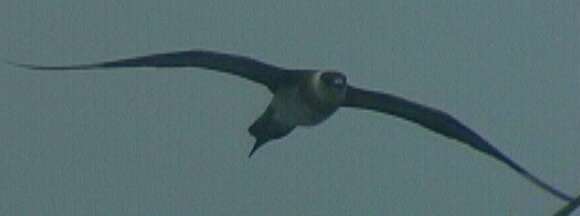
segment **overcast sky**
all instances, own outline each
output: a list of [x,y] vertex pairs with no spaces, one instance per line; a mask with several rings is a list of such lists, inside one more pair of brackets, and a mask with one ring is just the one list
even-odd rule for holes
[[[83,72],[34,72],[0,65],[0,215],[549,215],[565,203],[536,187],[505,166],[458,143],[401,120],[375,113],[344,109],[319,126],[295,131],[290,135],[263,148],[251,159],[246,158],[253,140],[246,129],[268,105],[271,96],[265,88],[238,78],[199,69],[129,69]],[[51,65],[91,62],[151,53],[199,48],[242,54],[284,67],[335,69],[346,73],[351,84],[392,93],[448,111],[484,136],[503,152],[546,181],[571,194],[580,194],[580,34],[579,1],[537,1],[471,0],[441,1],[400,0],[355,1],[345,0],[307,1],[203,1],[104,0],[100,1],[56,0],[51,1],[5,0],[0,8],[0,59]]]

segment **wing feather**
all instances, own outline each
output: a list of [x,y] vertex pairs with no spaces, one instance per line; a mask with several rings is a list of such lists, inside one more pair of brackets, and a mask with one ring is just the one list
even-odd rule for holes
[[119,68],[128,67],[153,67],[160,68],[183,67],[198,67],[232,74],[266,85],[270,90],[274,90],[280,82],[284,80],[288,74],[287,70],[246,57],[242,56],[203,50],[191,50],[187,51],[182,51],[154,54],[90,64],[63,66],[45,66],[25,64],[10,63],[14,65],[34,70],[78,70]]
[[571,197],[549,185],[530,173],[511,159],[506,156],[475,132],[447,113],[393,95],[360,89],[355,87],[349,86],[347,91],[345,103],[342,106],[371,110],[391,115],[416,123],[432,131],[465,144],[505,164],[535,184],[561,199],[568,201],[572,200]]

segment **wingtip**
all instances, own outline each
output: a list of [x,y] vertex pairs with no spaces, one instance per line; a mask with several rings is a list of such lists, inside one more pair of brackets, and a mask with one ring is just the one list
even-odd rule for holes
[[3,63],[7,65],[9,65],[13,67],[24,68],[28,68],[32,67],[32,65],[24,64],[16,62],[9,60],[7,60],[3,59],[2,62]]
[[579,196],[574,199],[566,204],[564,207],[554,214],[554,216],[567,216],[569,215],[577,209],[580,205],[580,196]]
[[37,65],[22,63],[17,62],[9,60],[2,60],[3,63],[9,65],[13,67],[26,69],[33,70],[39,70],[52,69],[49,67],[41,66]]
[[522,171],[518,171],[519,173],[538,186],[556,197],[566,202],[573,202],[575,198],[565,193],[551,185],[541,180],[527,171],[522,169]]
[[81,65],[63,66],[47,66],[31,64],[15,62],[15,61],[6,60],[2,60],[3,63],[14,67],[27,69],[32,70],[77,70],[94,69],[99,67],[102,65],[94,64]]

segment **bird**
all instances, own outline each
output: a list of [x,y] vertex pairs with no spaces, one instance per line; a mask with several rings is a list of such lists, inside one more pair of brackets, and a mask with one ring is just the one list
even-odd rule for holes
[[441,135],[466,145],[506,165],[534,184],[558,198],[565,201],[570,202],[572,197],[546,183],[522,167],[492,145],[484,138],[451,115],[438,109],[412,101],[396,95],[357,87],[348,83],[345,74],[336,70],[324,69],[293,69],[272,65],[244,55],[201,49],[157,53],[85,64],[77,64],[62,66],[49,66],[6,62],[12,65],[32,70],[79,70],[129,68],[167,68],[192,67],[234,75],[263,85],[274,95],[263,113],[249,126],[248,132],[256,139],[247,157],[251,158],[258,150],[271,141],[280,139],[288,135],[297,127],[315,126],[323,122],[331,116],[340,108],[348,108],[374,111],[409,121]]

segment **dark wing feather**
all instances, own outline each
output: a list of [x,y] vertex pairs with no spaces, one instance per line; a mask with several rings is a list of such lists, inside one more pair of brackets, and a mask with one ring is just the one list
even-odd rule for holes
[[580,206],[580,196],[579,196],[574,199],[574,200],[570,202],[564,207],[554,214],[554,216],[567,216],[569,215],[576,209]]
[[365,90],[349,86],[346,96],[346,100],[343,106],[348,107],[367,109],[395,116],[418,124],[428,129],[452,139],[454,139],[466,144],[500,161],[531,181],[535,184],[561,199],[570,201],[572,198],[549,185],[533,175],[510,159],[472,130],[467,127],[453,117],[446,113],[393,95]]
[[199,67],[224,72],[235,75],[266,85],[270,90],[274,90],[279,82],[283,81],[288,73],[284,69],[271,65],[246,57],[235,55],[202,50],[191,50],[189,51],[183,51],[155,54],[142,56],[109,61],[99,63],[67,66],[44,66],[10,63],[17,66],[35,70],[72,70],[101,69],[127,67],[156,67],[160,68],[175,67]]

